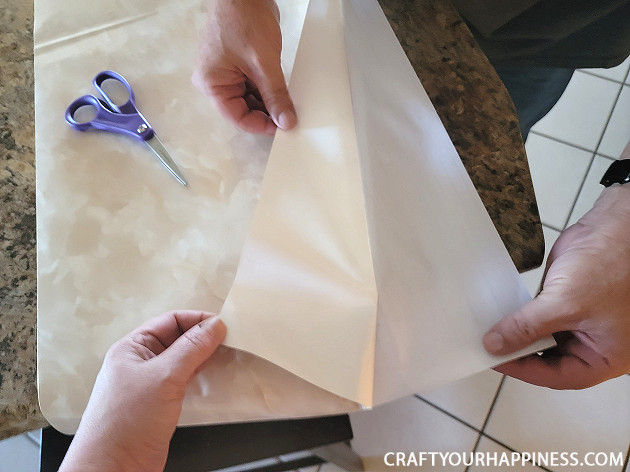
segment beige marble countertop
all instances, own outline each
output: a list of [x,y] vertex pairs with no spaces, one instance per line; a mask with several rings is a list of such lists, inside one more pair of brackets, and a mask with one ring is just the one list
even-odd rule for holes
[[[485,205],[517,267],[522,270],[540,265],[544,251],[542,230],[518,124],[511,100],[480,49],[476,45],[467,27],[449,3],[436,0],[381,0],[381,4],[449,133]],[[0,0],[0,311],[0,439],[47,425],[38,407],[36,384],[36,271],[33,71],[33,5],[19,0]]]

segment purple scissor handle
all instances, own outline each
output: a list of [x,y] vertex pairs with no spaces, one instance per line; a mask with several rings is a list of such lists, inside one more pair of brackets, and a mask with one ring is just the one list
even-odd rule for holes
[[[137,109],[135,105],[135,96],[131,87],[124,77],[114,71],[102,71],[93,79],[94,87],[101,93],[103,100],[91,95],[85,95],[72,102],[66,110],[66,121],[77,130],[84,131],[90,129],[96,129],[129,135],[146,141],[154,135],[153,130],[147,121]],[[113,79],[123,84],[128,93],[128,98],[125,103],[117,105],[111,97],[101,87],[104,81],[109,79]],[[81,108],[86,106],[95,108],[96,114],[90,121],[82,122],[75,119],[75,113]]]
[[[93,85],[101,93],[102,99],[92,95],[85,95],[72,102],[65,111],[65,118],[69,125],[80,131],[95,129],[127,135],[146,142],[162,163],[184,186],[188,184],[179,169],[155,134],[153,128],[135,106],[135,94],[126,79],[121,75],[113,71],[106,70],[99,73],[93,80]],[[118,104],[102,87],[105,80],[114,80],[123,85],[127,93],[126,101]],[[77,120],[75,116],[78,110],[84,107],[89,107],[97,111],[94,117],[87,121]]]

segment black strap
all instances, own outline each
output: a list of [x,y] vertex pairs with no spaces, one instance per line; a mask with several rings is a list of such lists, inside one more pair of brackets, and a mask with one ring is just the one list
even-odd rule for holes
[[600,182],[603,186],[608,187],[615,183],[624,184],[630,182],[630,159],[622,159],[616,161],[612,163],[602,178]]

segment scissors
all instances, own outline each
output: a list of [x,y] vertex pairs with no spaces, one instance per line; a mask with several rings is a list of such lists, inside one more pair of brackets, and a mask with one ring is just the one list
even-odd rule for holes
[[[114,71],[106,70],[97,74],[93,80],[93,84],[102,96],[103,100],[91,95],[82,96],[71,103],[66,110],[65,117],[66,121],[74,128],[81,131],[85,131],[89,129],[97,129],[130,136],[143,141],[148,145],[162,163],[181,184],[187,187],[187,181],[161,142],[157,137],[153,129],[136,107],[134,92],[125,78]],[[107,89],[111,90],[111,85],[115,85],[122,91],[121,83],[126,91],[127,97],[111,96],[102,88],[104,81],[113,80],[119,83],[109,82]],[[90,120],[82,121],[77,115],[83,114],[76,111],[84,107],[90,107],[97,112]]]

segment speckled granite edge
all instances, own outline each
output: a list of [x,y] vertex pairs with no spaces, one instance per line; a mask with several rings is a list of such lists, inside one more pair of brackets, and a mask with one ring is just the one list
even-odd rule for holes
[[18,0],[0,0],[0,245],[0,439],[47,425],[38,407],[36,384],[36,274],[34,134],[32,4]]
[[544,256],[544,239],[527,160],[516,114],[511,98],[486,57],[476,43],[470,31],[450,2],[430,0],[378,0],[436,109],[509,253],[518,269],[523,271],[540,266]]

